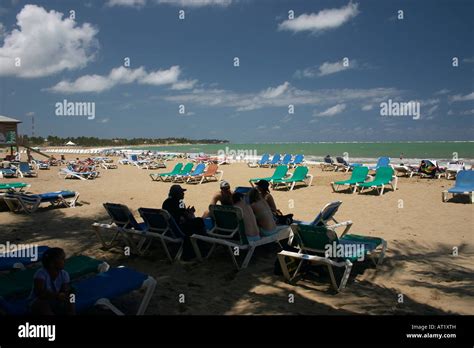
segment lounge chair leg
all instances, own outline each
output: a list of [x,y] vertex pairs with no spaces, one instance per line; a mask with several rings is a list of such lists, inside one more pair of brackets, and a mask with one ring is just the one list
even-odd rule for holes
[[197,258],[199,261],[203,261],[202,255],[197,244],[197,240],[191,236],[190,239],[191,243]]
[[148,306],[152,296],[155,290],[157,282],[154,278],[149,276],[145,281],[141,287],[146,289],[144,296],[136,314],[139,315],[143,315],[145,312]]
[[231,246],[227,246],[227,248],[231,256],[232,260],[234,264],[238,271],[239,269],[240,271],[240,268],[236,258],[234,254],[233,250]]
[[254,252],[255,248],[256,247],[250,247],[244,260],[241,267],[242,269],[247,268],[248,265]]
[[338,291],[342,291],[346,286],[352,268],[352,264],[351,262],[346,260],[346,264],[344,273],[342,277],[340,285],[338,289]]
[[279,261],[280,266],[284,277],[286,280],[290,281],[291,279],[288,268],[284,259],[286,257],[283,255],[278,254],[277,257]]

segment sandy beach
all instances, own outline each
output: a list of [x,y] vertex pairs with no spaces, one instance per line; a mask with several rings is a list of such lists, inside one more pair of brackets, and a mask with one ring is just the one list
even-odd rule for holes
[[[384,263],[376,268],[368,261],[356,266],[353,270],[346,289],[340,294],[331,289],[327,275],[310,275],[291,286],[273,272],[278,247],[274,245],[258,249],[248,268],[239,272],[235,271],[226,250],[220,249],[208,260],[202,263],[170,264],[157,242],[149,254],[143,257],[123,256],[119,249],[102,250],[91,226],[96,221],[109,221],[102,204],[106,202],[127,204],[138,219],[137,209],[141,207],[160,208],[172,184],[152,181],[148,174],[167,170],[144,170],[121,164],[117,170],[102,170],[99,179],[85,181],[64,179],[58,176],[58,167],[40,171],[38,178],[2,179],[2,182],[21,181],[31,184],[30,192],[38,193],[66,189],[80,192],[77,208],[52,208],[45,205],[33,214],[14,214],[4,209],[0,213],[0,243],[34,243],[65,248],[68,256],[83,254],[106,261],[113,266],[124,265],[152,275],[159,282],[146,314],[265,314],[474,314],[474,242],[472,234],[474,223],[474,207],[466,199],[455,202],[441,203],[441,191],[452,186],[453,180],[440,179],[400,178],[397,192],[388,191],[382,196],[366,194],[333,193],[329,182],[349,178],[350,173],[324,172],[317,166],[310,166],[310,173],[315,176],[311,187],[302,187],[289,192],[283,190],[271,191],[278,206],[284,213],[291,213],[299,220],[312,220],[326,203],[337,200],[344,201],[336,216],[339,221],[353,220],[351,233],[382,237],[389,243]],[[248,186],[248,178],[270,176],[274,169],[250,168],[244,162],[220,166],[225,178],[233,186]],[[194,205],[200,217],[209,204],[212,194],[218,191],[218,182],[199,185],[184,185],[187,190],[185,198],[186,205]],[[119,300],[131,313],[138,300],[135,294]],[[185,304],[178,302],[179,294],[185,294]],[[169,161],[167,165],[170,170],[177,161]],[[453,247],[458,247],[459,255],[453,256]],[[399,303],[399,294],[403,294],[404,303]],[[294,303],[288,301],[290,294],[294,295]],[[66,155],[66,159],[75,159],[76,155]]]

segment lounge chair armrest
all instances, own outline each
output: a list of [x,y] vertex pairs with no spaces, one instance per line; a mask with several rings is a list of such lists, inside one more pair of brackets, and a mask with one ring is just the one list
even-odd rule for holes
[[353,224],[354,223],[350,220],[347,221],[338,223],[337,223],[333,225],[328,226],[328,228],[335,230],[337,228],[342,227],[346,227],[339,238],[343,237],[350,229]]

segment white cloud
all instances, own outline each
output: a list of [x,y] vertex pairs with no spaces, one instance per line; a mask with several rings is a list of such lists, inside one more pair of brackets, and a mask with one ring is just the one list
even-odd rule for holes
[[289,84],[290,83],[286,82],[274,88],[271,88],[271,87],[260,93],[260,95],[264,98],[275,98],[281,96],[284,92],[288,90],[289,86]]
[[178,78],[180,74],[180,70],[179,66],[173,66],[169,69],[165,70],[160,70],[153,72],[148,73],[150,74],[145,75],[139,79],[139,83],[143,84],[158,85],[173,84],[178,82]]
[[474,115],[474,109],[470,109],[470,110],[461,111],[460,114],[463,115]]
[[469,101],[474,100],[474,92],[471,93],[463,96],[461,95],[455,95],[450,98],[452,102],[463,101]]
[[442,89],[434,93],[436,95],[442,95],[446,94],[450,92],[450,90],[446,89]]
[[366,105],[362,106],[361,110],[365,111],[369,111],[373,109],[373,105],[371,104]]
[[96,122],[103,124],[108,123],[110,120],[110,118],[103,118],[101,119],[100,119]]
[[220,6],[224,7],[229,6],[232,2],[232,0],[157,0],[155,1],[159,4],[166,4],[178,6],[183,7],[194,7],[215,6]]
[[357,66],[357,62],[355,60],[351,61],[349,65],[344,65],[342,60],[333,63],[329,62],[325,62],[319,66],[315,66],[307,68],[303,70],[297,70],[294,75],[297,78],[313,78],[317,76],[323,76],[354,68]]
[[464,58],[462,61],[466,63],[474,63],[474,57],[470,57],[472,58]]
[[454,115],[454,112],[451,110],[450,109],[447,113],[447,115],[452,116],[450,115]]
[[358,14],[358,4],[350,2],[346,6],[336,9],[328,9],[322,10],[317,13],[303,14],[293,19],[288,19],[279,24],[279,30],[287,30],[295,32],[305,31],[318,32],[330,29],[334,29],[342,25]]
[[441,101],[438,99],[429,99],[425,100],[421,100],[420,103],[421,106],[430,106],[438,104]]
[[28,112],[24,115],[29,116],[30,116],[30,117],[35,115],[35,112],[30,111],[32,112]]
[[429,117],[430,116],[439,108],[439,105],[435,105],[431,107],[431,109],[430,107],[426,113]]
[[269,107],[281,107],[286,109],[290,104],[295,105],[331,105],[357,101],[363,104],[375,103],[378,100],[386,100],[389,98],[395,98],[401,95],[401,91],[393,88],[351,89],[332,89],[304,90],[297,89],[287,82],[278,86],[265,89],[259,92],[239,93],[221,89],[216,89],[196,88],[191,91],[175,95],[159,96],[168,101],[180,103],[195,104],[205,106],[228,107],[234,108],[238,111],[249,111]]
[[336,105],[331,107],[322,112],[317,113],[313,114],[313,116],[326,117],[330,117],[340,113],[346,109],[346,105],[344,104],[338,104]]
[[47,90],[52,92],[69,94],[74,93],[94,92],[99,93],[110,89],[117,85],[129,84],[136,82],[142,84],[157,85],[155,86],[173,84],[179,83],[178,78],[180,74],[180,70],[179,66],[173,66],[166,70],[158,70],[147,73],[143,67],[133,69],[122,67],[112,69],[107,76],[97,75],[86,75],[78,78],[74,81],[63,80]]
[[146,0],[108,0],[106,4],[106,6],[111,7],[117,6],[132,7],[140,8],[146,5]]
[[[63,14],[52,10],[48,12],[44,8],[34,5],[27,5],[16,15],[18,28],[6,33],[3,44],[0,48],[0,76],[11,75],[26,78],[31,78],[47,76],[66,70],[72,70],[85,67],[94,58],[98,43],[95,37],[98,32],[91,24],[85,23],[81,26],[68,17],[63,19]],[[21,67],[15,66],[16,58],[20,58]]]
[[171,86],[171,89],[176,90],[192,89],[198,81],[196,80],[182,80],[184,81],[179,81],[175,83]]

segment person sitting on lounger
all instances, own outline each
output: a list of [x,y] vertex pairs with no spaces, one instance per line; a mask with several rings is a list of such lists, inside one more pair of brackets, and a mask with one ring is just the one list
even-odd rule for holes
[[277,226],[274,219],[272,212],[268,203],[264,200],[257,188],[253,188],[248,193],[249,197],[249,201],[256,218],[260,231],[261,235],[266,236],[272,235],[277,232]]
[[[215,205],[219,203],[222,205],[231,206],[233,205],[232,196],[233,193],[230,187],[230,184],[226,181],[221,181],[220,186],[220,191],[215,194],[212,199],[210,205]],[[209,211],[206,211],[203,215],[202,217],[205,218],[209,217]]]
[[70,279],[69,275],[64,269],[66,255],[63,249],[59,248],[50,248],[43,254],[42,261],[43,267],[38,270],[34,276],[34,283],[32,292],[30,296],[30,309],[33,314],[46,315],[54,315],[75,314],[74,303],[70,301]]
[[266,180],[259,180],[259,181],[255,183],[256,187],[260,193],[262,197],[268,204],[271,210],[274,215],[279,214],[281,214],[281,212],[277,207],[274,199],[269,190],[269,182]]
[[[184,192],[187,190],[178,185],[172,185],[169,192],[169,197],[162,203],[162,209],[166,210],[173,218],[185,235],[184,237],[182,260],[187,261],[195,257],[194,251],[189,237],[193,234],[198,234],[205,235],[205,225],[203,219],[195,217],[195,210],[194,206],[188,207],[184,204]],[[202,243],[198,243],[199,248],[202,249]]]
[[244,195],[238,192],[234,192],[232,196],[233,203],[235,207],[239,207],[242,211],[242,213],[245,229],[245,233],[249,241],[255,241],[260,239],[259,229],[255,215],[250,205],[245,202]]

